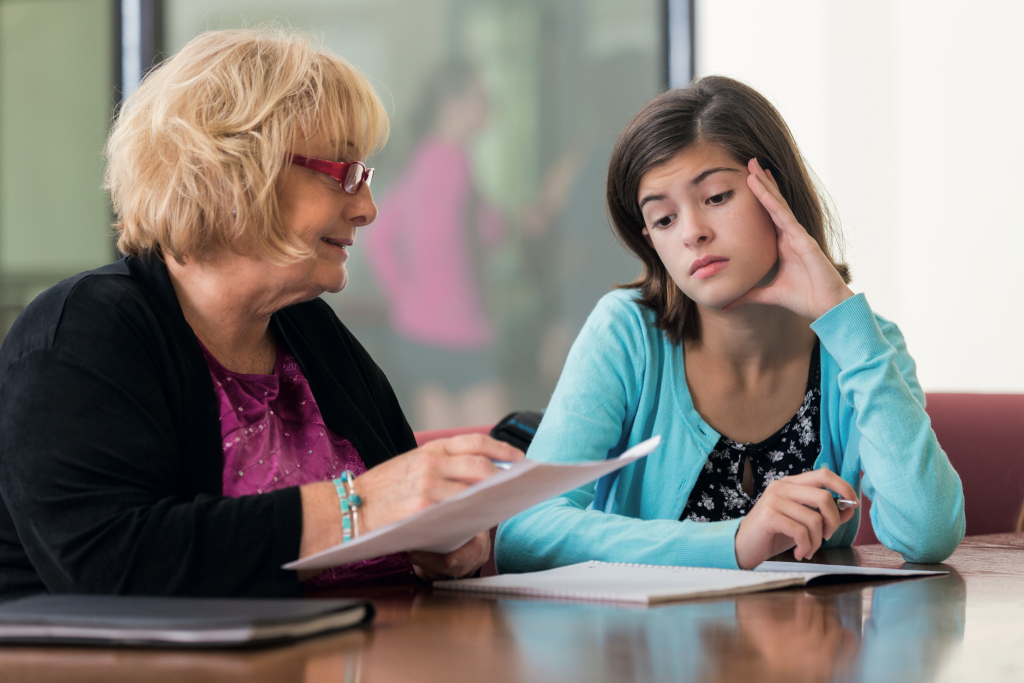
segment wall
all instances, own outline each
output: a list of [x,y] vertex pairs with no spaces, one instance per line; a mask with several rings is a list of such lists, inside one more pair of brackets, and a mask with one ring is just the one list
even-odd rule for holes
[[973,2],[889,0],[834,1],[786,0],[764,3],[747,0],[704,0],[697,3],[697,74],[717,73],[739,78],[759,89],[778,106],[842,218],[856,291],[864,291],[877,312],[896,321],[904,332],[926,391],[1024,392],[1024,282],[1017,275],[1024,244],[1024,195],[1017,186],[1017,160],[1024,155],[1024,46],[1018,31],[1024,20],[1024,4],[986,0]]
[[0,0],[0,336],[5,334],[15,314],[41,290],[72,274],[102,265],[114,259],[109,201],[100,188],[103,174],[102,150],[108,131],[113,101],[112,70],[113,9],[110,0]]

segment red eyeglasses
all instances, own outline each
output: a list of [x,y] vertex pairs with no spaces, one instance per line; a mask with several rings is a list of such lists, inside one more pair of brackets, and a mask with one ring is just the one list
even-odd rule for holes
[[291,163],[324,173],[336,179],[345,191],[351,195],[357,194],[364,183],[369,186],[374,173],[374,168],[366,168],[364,164],[358,161],[350,162],[336,162],[303,156],[298,154],[291,154]]

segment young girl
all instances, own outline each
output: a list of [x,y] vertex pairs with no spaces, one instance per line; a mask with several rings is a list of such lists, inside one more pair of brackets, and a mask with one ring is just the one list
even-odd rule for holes
[[536,506],[500,525],[495,554],[500,571],[531,571],[589,560],[749,568],[791,547],[797,559],[810,558],[819,547],[849,546],[857,534],[859,510],[838,508],[833,496],[856,500],[861,484],[872,501],[871,520],[879,540],[911,562],[940,562],[951,554],[965,534],[962,484],[932,432],[914,366],[898,327],[872,312],[865,297],[848,289],[849,270],[830,253],[830,221],[786,125],[772,105],[754,90],[729,78],[709,77],[651,100],[629,123],[612,153],[607,184],[608,209],[619,237],[645,265],[641,279],[601,299],[575,342],[528,457],[541,461],[569,463],[613,457],[644,439],[661,434],[661,446],[646,458],[607,478]]

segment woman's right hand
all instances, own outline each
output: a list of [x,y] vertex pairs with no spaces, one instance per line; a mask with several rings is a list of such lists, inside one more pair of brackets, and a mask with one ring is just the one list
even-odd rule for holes
[[[521,461],[525,457],[521,450],[478,433],[433,441],[374,467],[355,479],[355,491],[363,500],[359,508],[358,533],[364,534],[417,513],[500,471],[491,461]],[[301,486],[303,525],[298,557],[306,557],[342,542],[341,517],[336,490],[331,481]],[[489,539],[474,538],[463,547],[444,556],[431,553],[419,553],[424,576],[462,574],[473,571],[488,559],[490,548]],[[319,570],[299,571],[299,580],[303,581],[317,574]]]
[[751,511],[741,522],[735,538],[735,551],[737,563],[741,569],[752,569],[770,557],[794,547],[795,560],[809,559],[836,530],[853,516],[855,508],[839,510],[830,491],[850,500],[858,500],[856,493],[850,484],[829,469],[818,469],[770,482]]
[[523,452],[510,445],[481,434],[472,434],[437,440],[389,460],[367,471],[355,480],[355,490],[363,501],[359,509],[359,533],[364,534],[417,513],[500,471],[491,461],[505,461],[516,462],[525,458]]

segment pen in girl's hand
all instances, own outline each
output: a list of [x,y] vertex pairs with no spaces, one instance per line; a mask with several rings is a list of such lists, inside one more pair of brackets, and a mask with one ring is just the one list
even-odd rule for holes
[[851,507],[856,507],[859,503],[856,501],[847,499],[839,498],[834,499],[839,510],[842,511],[847,509]]
[[500,469],[505,470],[511,469],[514,463],[509,461],[498,461],[492,460],[492,464],[496,467]]

